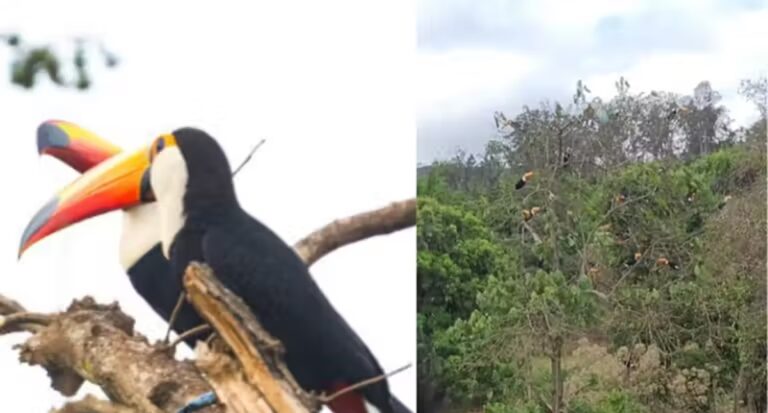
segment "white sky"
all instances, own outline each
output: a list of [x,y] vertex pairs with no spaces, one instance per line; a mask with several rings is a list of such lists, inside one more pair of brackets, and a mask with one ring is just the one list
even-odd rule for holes
[[[62,42],[74,35],[98,36],[122,58],[116,71],[96,70],[95,87],[87,93],[60,90],[46,84],[30,93],[0,82],[0,124],[4,145],[0,168],[5,192],[0,235],[0,293],[17,299],[31,311],[55,311],[64,308],[74,298],[93,294],[100,302],[119,301],[123,309],[137,319],[137,330],[157,340],[165,333],[165,323],[135,294],[117,261],[120,214],[113,213],[76,225],[33,246],[18,263],[15,256],[22,231],[33,213],[76,174],[52,158],[37,158],[34,133],[39,122],[54,117],[75,122],[127,148],[135,148],[161,133],[186,125],[204,128],[221,142],[234,166],[260,138],[268,140],[235,180],[241,205],[291,243],[331,220],[415,196],[415,120],[410,95],[416,39],[414,10],[410,2],[313,1],[245,2],[213,7],[208,3],[190,1],[132,2],[18,0],[0,2],[0,32],[18,30],[27,38]],[[332,302],[372,350],[386,371],[416,361],[415,292],[415,231],[411,229],[350,246],[331,254],[313,266],[312,273]],[[0,337],[0,381],[4,412],[44,412],[65,400],[48,387],[49,381],[43,369],[20,365],[10,346],[23,340],[21,335]],[[390,379],[393,393],[411,408],[415,407],[415,367]],[[8,51],[0,46],[0,77],[7,79]]]
[[614,82],[622,75],[630,81],[632,93],[655,90],[689,94],[701,80],[709,80],[715,90],[719,91],[737,125],[749,125],[757,119],[757,109],[736,93],[740,80],[768,74],[768,50],[764,46],[768,33],[768,0],[587,0],[576,2],[557,0],[490,0],[479,2],[468,0],[419,0],[418,27],[417,83],[418,161],[425,163],[454,156],[459,147],[472,152],[482,152],[486,141],[495,136],[493,112],[499,110],[513,117],[525,105],[534,106],[543,100],[567,100],[573,95],[577,80],[583,79],[595,95],[606,100],[615,95]]

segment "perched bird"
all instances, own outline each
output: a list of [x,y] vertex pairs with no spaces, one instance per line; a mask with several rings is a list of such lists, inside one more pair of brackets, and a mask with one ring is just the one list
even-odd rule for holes
[[638,251],[639,252],[636,252],[625,261],[625,265],[628,266],[632,266],[639,262],[642,257],[642,253]]
[[718,209],[721,209],[725,207],[725,206],[732,197],[731,195],[726,195],[723,199],[718,205]]
[[[252,217],[240,207],[235,193],[228,161],[222,149],[214,139],[199,129],[183,128],[157,138],[149,148],[126,154],[119,154],[87,172],[62,192],[72,200],[65,221],[52,213],[39,224],[49,234],[81,220],[113,210],[132,207],[156,199],[162,253],[169,260],[173,276],[180,283],[184,271],[191,261],[206,262],[224,285],[241,297],[268,332],[284,344],[286,365],[303,388],[309,391],[331,393],[368,379],[381,376],[383,371],[367,347],[334,308],[311,277],[307,268],[291,247],[262,223]],[[329,402],[329,406],[335,413],[354,413],[371,411],[404,413],[409,410],[390,393],[387,381],[382,380],[345,394]]]
[[[162,319],[169,321],[182,291],[182,285],[173,275],[167,258],[163,256],[160,244],[159,217],[156,203],[144,203],[124,209],[119,247],[119,259],[134,289]],[[37,131],[37,145],[39,154],[57,158],[79,172],[83,173],[121,152],[121,148],[74,123],[58,120],[42,122]],[[87,208],[87,205],[75,206],[71,197],[61,193],[47,204],[33,220],[22,240],[22,252],[35,242],[51,233],[52,227],[47,227],[43,223],[56,224],[51,218],[67,220],[71,214],[83,213],[70,208]],[[184,302],[176,315],[172,328],[178,335],[205,323],[189,304]],[[141,197],[147,199],[152,198],[148,186],[148,175],[142,177]],[[204,332],[186,337],[185,343],[193,349],[196,341],[206,338]]]
[[657,265],[662,266],[667,266],[673,270],[677,270],[681,267],[676,263],[671,261],[665,257],[661,257],[656,260]]
[[515,185],[515,189],[518,190],[524,187],[529,180],[534,176],[534,173],[531,171],[525,173]]
[[522,211],[523,215],[524,221],[529,221],[541,212],[542,208],[538,207],[534,207],[529,210],[530,209],[525,209]]

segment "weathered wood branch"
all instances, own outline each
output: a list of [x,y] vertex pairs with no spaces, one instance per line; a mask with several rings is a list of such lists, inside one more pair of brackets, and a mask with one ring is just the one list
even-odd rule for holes
[[281,343],[266,332],[242,300],[220,283],[208,266],[197,263],[191,263],[184,276],[184,284],[188,299],[202,316],[213,326],[217,333],[228,345],[239,361],[245,377],[257,394],[261,394],[269,412],[282,413],[319,411],[319,406],[315,399],[304,393],[282,361],[284,350]]
[[309,266],[327,254],[342,246],[375,236],[387,234],[416,225],[416,198],[407,200],[392,203],[385,207],[372,211],[337,220],[315,231],[294,245],[295,250],[305,263]]
[[[52,387],[67,397],[74,395],[85,380],[98,384],[117,406],[148,413],[175,412],[190,400],[212,389],[191,362],[174,360],[173,355],[154,347],[142,336],[133,334],[134,320],[122,312],[117,304],[99,305],[87,296],[84,300],[76,300],[62,313],[51,315],[51,322],[40,329],[22,344],[18,346],[21,361],[31,365],[39,365],[46,369],[52,381]],[[209,413],[226,411],[220,406],[213,406],[203,411]]]
[[522,224],[525,228],[532,236],[536,244],[541,244],[542,241],[540,237],[532,228],[528,223],[524,222],[522,222]]
[[22,312],[26,311],[23,306],[17,302],[7,297],[0,295],[0,315],[4,316],[18,312]]
[[0,315],[0,334],[4,334],[16,332],[36,332],[46,325],[50,323],[51,319],[50,315],[25,312],[24,310],[6,315]]
[[[48,371],[54,389],[67,396],[75,394],[85,380],[100,386],[110,400],[106,401],[89,396],[79,401],[70,402],[53,412],[62,413],[165,413],[173,413],[199,395],[214,390],[221,403],[197,411],[201,413],[313,412],[319,410],[319,401],[299,388],[281,361],[281,345],[260,328],[258,322],[239,299],[221,286],[206,267],[192,265],[184,278],[193,304],[215,328],[234,355],[210,349],[205,343],[198,344],[196,362],[175,360],[170,351],[163,351],[163,347],[150,344],[146,338],[133,331],[134,320],[122,312],[117,304],[99,305],[89,297],[74,301],[64,312],[52,314],[30,313],[16,301],[0,295],[0,334],[28,332],[33,334],[24,343],[16,346],[24,363],[41,366]],[[299,241],[294,248],[308,266],[339,247],[370,237],[390,233],[416,224],[416,200],[410,199],[370,212],[335,221]]]

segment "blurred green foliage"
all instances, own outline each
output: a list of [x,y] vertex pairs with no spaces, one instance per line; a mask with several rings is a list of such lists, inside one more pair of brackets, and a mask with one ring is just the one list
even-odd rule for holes
[[27,43],[19,34],[0,34],[0,38],[12,52],[12,59],[10,63],[11,83],[26,89],[31,89],[39,84],[38,79],[40,75],[46,76],[52,83],[60,87],[81,90],[88,90],[92,84],[91,64],[95,61],[99,61],[110,69],[118,66],[118,60],[116,56],[102,45],[94,41],[86,39],[75,39],[71,41],[73,50],[71,55],[66,55],[53,45],[40,45]]

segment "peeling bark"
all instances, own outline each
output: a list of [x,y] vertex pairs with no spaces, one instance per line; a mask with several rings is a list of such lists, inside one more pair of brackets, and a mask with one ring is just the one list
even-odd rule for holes
[[[184,277],[184,285],[189,300],[200,314],[210,323],[235,354],[240,363],[248,383],[262,395],[269,412],[282,413],[319,411],[319,404],[301,389],[282,361],[283,348],[281,343],[266,332],[250,311],[244,302],[221,284],[208,266],[193,262],[188,267]],[[234,375],[236,369],[231,369]]]
[[[52,316],[49,324],[40,328],[18,348],[21,362],[42,367],[48,372],[53,388],[66,396],[74,395],[85,380],[98,384],[114,403],[145,413],[174,413],[191,399],[211,390],[192,362],[175,360],[172,354],[148,343],[145,337],[133,333],[134,320],[122,312],[117,304],[101,305],[87,297],[81,300],[75,300],[66,311]],[[200,412],[213,413],[226,411],[220,406],[213,406]]]

